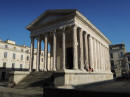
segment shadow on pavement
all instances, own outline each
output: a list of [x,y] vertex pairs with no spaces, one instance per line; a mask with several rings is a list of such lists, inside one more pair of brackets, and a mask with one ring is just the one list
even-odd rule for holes
[[121,79],[119,80],[112,80],[100,82],[89,84],[81,85],[73,86],[73,89],[67,89],[51,88],[44,88],[44,97],[113,97],[117,96],[124,97],[130,97],[130,80],[125,79]]

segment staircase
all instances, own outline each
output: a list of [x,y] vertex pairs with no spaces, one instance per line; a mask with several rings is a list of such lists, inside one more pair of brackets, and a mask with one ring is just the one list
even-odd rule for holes
[[15,88],[20,89],[42,89],[44,87],[48,86],[52,86],[54,81],[53,74],[53,72],[33,72],[31,73],[26,77],[19,83],[15,86]]

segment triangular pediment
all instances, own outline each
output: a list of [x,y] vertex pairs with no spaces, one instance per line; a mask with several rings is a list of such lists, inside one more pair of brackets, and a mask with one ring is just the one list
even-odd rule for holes
[[67,9],[63,10],[48,10],[44,13],[41,15],[30,24],[27,26],[27,29],[29,29],[36,26],[50,22],[64,17],[67,16],[68,16],[76,12],[76,10],[74,9]]

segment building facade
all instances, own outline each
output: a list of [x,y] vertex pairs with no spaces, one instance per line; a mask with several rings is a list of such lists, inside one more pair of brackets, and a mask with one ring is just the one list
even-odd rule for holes
[[125,53],[124,58],[125,62],[124,63],[126,64],[124,68],[125,68],[124,73],[125,75],[130,76],[130,52],[126,52],[128,53]]
[[[31,33],[30,32],[31,42],[31,50],[30,63],[31,61],[30,68],[31,66],[30,70],[31,72],[33,67],[34,49],[34,42],[36,38],[37,40],[37,46],[38,52],[41,48],[41,41],[45,42],[44,43],[44,68],[42,69],[53,71],[54,73],[55,78],[54,82],[56,86],[61,86],[76,85],[89,83],[113,79],[113,74],[111,73],[111,69],[109,53],[109,45],[111,42],[85,17],[78,11],[76,10],[70,9],[66,10],[49,10],[40,16],[30,24],[26,27]],[[47,57],[48,59],[48,44],[50,47],[50,52],[51,64],[48,64]],[[40,54],[41,53],[37,52],[37,60],[40,60]],[[37,65],[40,65],[40,62],[37,62]]]
[[111,70],[113,73],[115,78],[122,77],[123,72],[126,72],[126,67],[125,69],[126,65],[124,62],[124,56],[126,52],[125,44],[116,44],[114,45],[110,45],[110,54],[111,66]]
[[[30,48],[26,46],[17,45],[15,42],[15,41],[8,40],[6,41],[2,41],[1,39],[0,44],[0,79],[3,80],[7,80],[9,76],[10,75],[8,75],[10,71],[28,71],[30,67],[29,68],[30,64],[29,66],[30,62]],[[33,70],[37,71],[35,70],[37,69],[36,62],[37,62],[36,59],[37,49],[34,49],[34,61],[33,59],[34,65]],[[43,55],[44,57],[44,53],[45,52],[41,51],[41,56],[40,54],[41,59],[40,64],[41,62],[40,71],[44,70],[43,69],[42,67],[44,59]]]

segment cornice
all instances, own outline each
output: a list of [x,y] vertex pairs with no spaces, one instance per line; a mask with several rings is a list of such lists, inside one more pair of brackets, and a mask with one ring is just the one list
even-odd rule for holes
[[[78,19],[80,20],[86,25],[92,29],[94,31],[108,43],[111,44],[110,40],[98,29],[83,15],[77,10],[75,9],[65,9],[67,10],[63,9],[57,10],[59,9],[55,10],[48,10],[44,12],[46,13],[44,13],[37,18],[30,24],[26,27],[26,28],[32,32],[34,30],[40,29],[42,27],[47,27],[54,24],[58,22],[65,21],[65,20],[73,18],[74,20],[74,17],[80,18]],[[43,24],[37,25],[39,26],[33,26],[41,20],[44,19],[47,15],[52,14],[64,14],[68,13],[70,14],[64,16],[61,18],[56,19],[52,21],[47,22]]]
[[98,35],[104,39],[110,44],[111,44],[111,41],[98,29],[84,16],[78,11],[76,11],[76,17],[80,19],[78,20],[80,20],[85,24],[90,27],[90,28],[96,32],[97,32]]
[[75,14],[71,14],[69,15],[64,16],[61,18],[56,19],[52,21],[51,21],[41,24],[37,25],[39,26],[33,27],[33,26],[29,28],[26,28],[31,31],[33,30],[40,29],[42,27],[46,27],[54,24],[59,22],[68,20],[74,18]]

